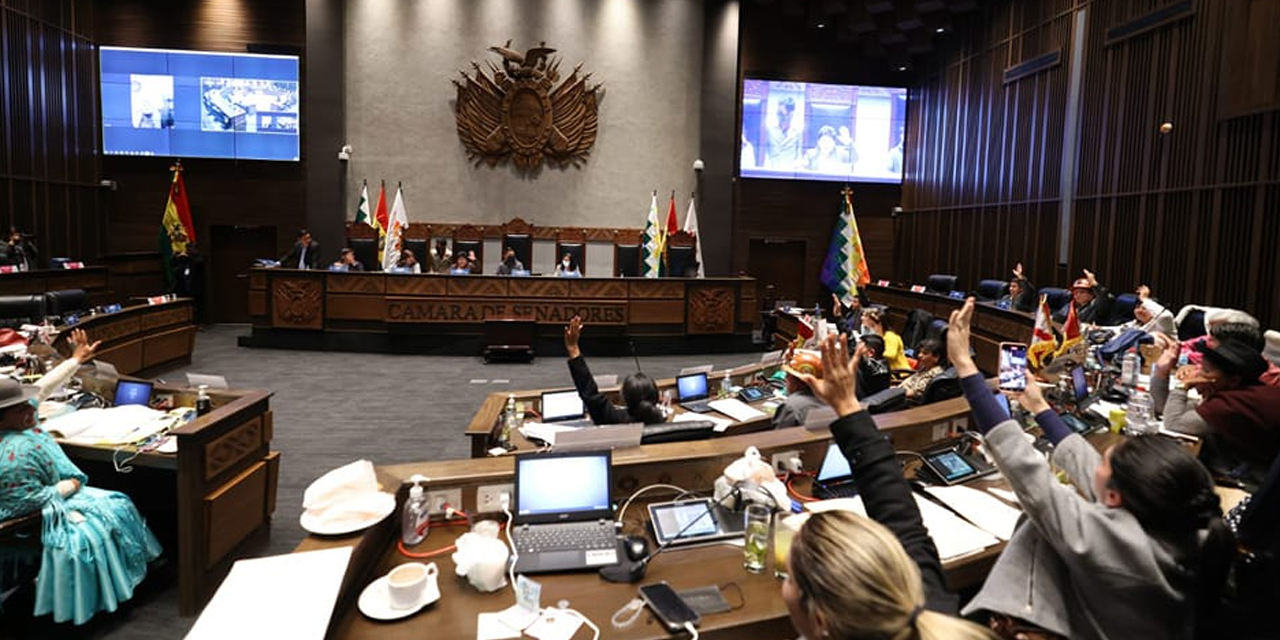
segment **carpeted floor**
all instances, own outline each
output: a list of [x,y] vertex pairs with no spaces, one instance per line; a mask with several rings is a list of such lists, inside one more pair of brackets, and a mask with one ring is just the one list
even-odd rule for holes
[[[491,392],[572,385],[562,355],[547,355],[530,364],[485,364],[477,357],[409,356],[265,350],[237,347],[236,338],[248,332],[245,326],[215,326],[198,333],[192,365],[159,376],[176,384],[184,384],[186,371],[224,375],[233,387],[271,390],[275,423],[273,448],[282,453],[276,512],[269,538],[252,555],[271,555],[291,552],[305,535],[298,522],[304,489],[316,478],[331,469],[362,457],[379,464],[467,457],[470,445],[462,434],[484,397]],[[178,617],[176,576],[169,565],[150,575],[133,599],[112,615],[99,615],[84,626],[54,625],[44,620],[33,620],[25,630],[6,624],[0,637],[151,640],[183,637],[196,619]],[[682,367],[710,363],[717,369],[758,361],[759,353],[641,357],[646,373],[661,378],[674,376]],[[589,358],[594,374],[625,374],[635,371],[632,358]],[[590,330],[583,337],[583,351],[591,356]]]

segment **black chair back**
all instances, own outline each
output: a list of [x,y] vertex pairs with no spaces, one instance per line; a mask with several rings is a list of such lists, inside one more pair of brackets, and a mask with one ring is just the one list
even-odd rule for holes
[[641,246],[629,244],[625,245],[620,244],[615,246],[615,276],[630,277],[638,277],[642,275],[640,266],[641,252]]
[[367,271],[381,271],[381,264],[378,260],[377,253],[378,240],[373,238],[348,238],[348,247],[351,248],[355,257]]
[[1046,297],[1047,302],[1051,312],[1055,314],[1071,302],[1071,293],[1068,289],[1054,288],[1041,288],[1038,293]]
[[1110,307],[1110,312],[1108,318],[1101,324],[1108,325],[1118,325],[1134,319],[1133,310],[1139,302],[1139,297],[1133,293],[1127,293],[1116,296]]
[[68,289],[66,290],[50,291],[45,294],[46,299],[46,311],[48,315],[64,316],[81,312],[88,308],[86,291],[82,289]]
[[15,328],[27,323],[35,324],[41,322],[47,314],[47,297],[43,294],[0,295],[0,326]]
[[874,414],[884,413],[904,408],[907,404],[906,391],[900,387],[891,387],[861,399],[860,403],[869,413]]
[[1205,314],[1202,309],[1193,309],[1187,313],[1177,327],[1178,339],[1182,341],[1187,341],[1205,334],[1204,318]]
[[405,238],[402,243],[403,248],[408,249],[412,251],[423,272],[429,271],[430,260],[428,251],[429,247],[428,239],[422,238]]
[[979,282],[976,294],[977,299],[983,301],[991,301],[998,300],[1008,293],[1008,282],[1002,280],[984,279]]
[[945,274],[934,274],[929,276],[926,282],[926,291],[945,295],[954,290],[959,290],[958,276]]
[[517,259],[524,265],[526,270],[533,270],[534,266],[532,263],[532,237],[528,234],[506,234],[503,239],[503,253],[505,254],[506,247],[512,248],[515,252]]
[[49,262],[49,269],[54,270],[58,270],[63,269],[65,265],[74,261],[68,257],[52,257]]
[[952,366],[929,382],[922,395],[922,405],[958,397],[962,394],[962,390],[956,369]]

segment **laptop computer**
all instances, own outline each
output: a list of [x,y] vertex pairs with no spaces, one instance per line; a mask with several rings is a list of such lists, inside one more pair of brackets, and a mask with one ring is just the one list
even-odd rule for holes
[[117,381],[113,402],[114,406],[133,405],[149,406],[154,383],[147,381],[129,380],[121,379]]
[[[584,418],[585,409],[583,401],[575,389],[561,391],[546,391],[541,394],[541,411],[543,423],[567,423],[582,422],[582,426],[590,426],[592,423]],[[564,426],[574,426],[569,423]]]
[[677,386],[677,399],[681,407],[688,411],[704,413],[711,409],[708,405],[709,399],[708,382],[706,373],[701,372],[688,375],[678,376],[676,380]]
[[620,540],[616,534],[610,491],[613,484],[610,451],[542,453],[516,455],[514,476],[515,506],[510,534],[517,553],[514,569],[515,573],[533,573],[590,569],[615,564],[623,557]]
[[822,499],[844,498],[851,497],[857,494],[857,490],[849,463],[836,442],[831,442],[814,482],[812,493],[815,497]]

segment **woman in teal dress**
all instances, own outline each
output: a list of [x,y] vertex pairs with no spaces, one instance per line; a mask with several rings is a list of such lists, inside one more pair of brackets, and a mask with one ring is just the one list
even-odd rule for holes
[[[0,519],[9,519],[37,511],[42,513],[42,547],[36,583],[34,616],[52,614],[55,622],[71,621],[81,625],[100,611],[115,611],[146,575],[148,563],[159,556],[160,546],[131,501],[125,494],[86,486],[87,476],[72,463],[55,440],[37,426],[36,409],[40,401],[72,375],[81,364],[91,359],[99,343],[89,343],[83,330],[74,330],[71,341],[75,346],[73,355],[30,387],[7,378],[0,381]],[[0,547],[0,563],[19,561],[23,550]]]

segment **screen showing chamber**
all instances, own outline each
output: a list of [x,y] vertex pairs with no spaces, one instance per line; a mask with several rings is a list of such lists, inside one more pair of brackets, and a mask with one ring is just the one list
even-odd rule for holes
[[104,155],[192,157],[288,161],[299,161],[300,102],[299,57],[292,56],[110,47],[100,47],[101,120]]
[[902,182],[907,93],[906,88],[812,83],[747,78],[743,85],[739,171],[740,177],[889,183],[896,184]]

